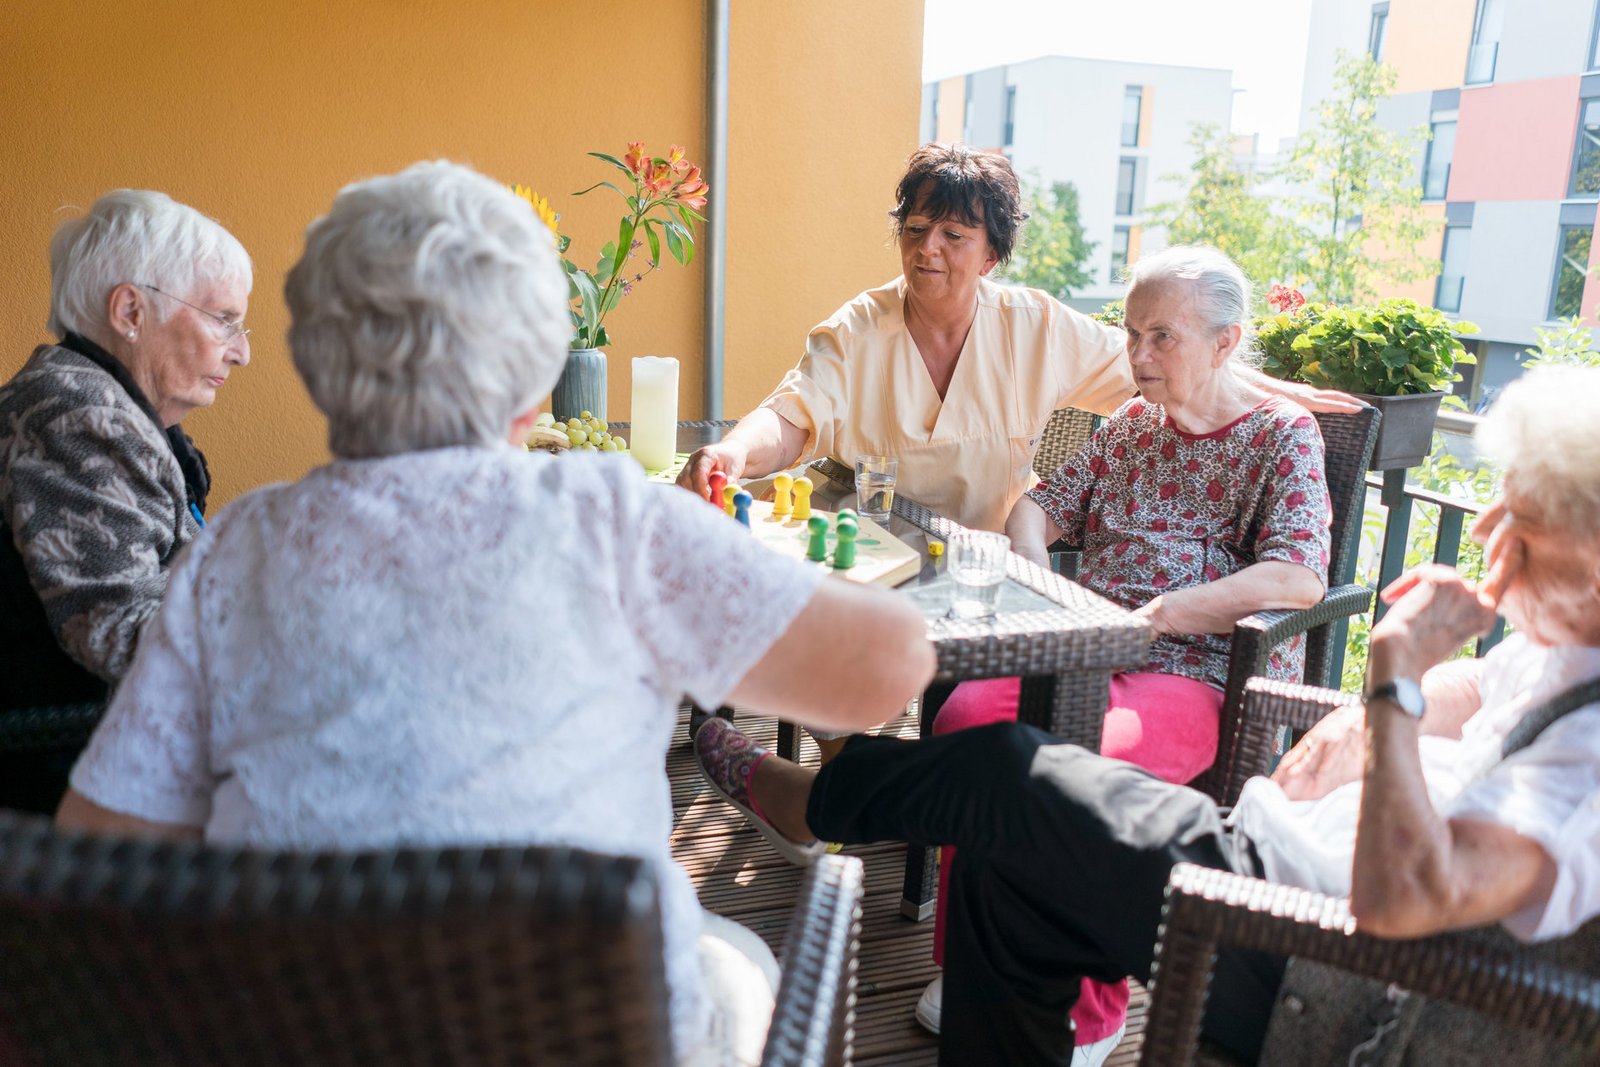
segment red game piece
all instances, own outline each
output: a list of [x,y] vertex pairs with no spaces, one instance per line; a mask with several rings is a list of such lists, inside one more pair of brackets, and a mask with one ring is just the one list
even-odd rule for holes
[[720,507],[723,499],[723,491],[728,481],[726,473],[720,469],[714,469],[708,477],[709,495],[709,500]]

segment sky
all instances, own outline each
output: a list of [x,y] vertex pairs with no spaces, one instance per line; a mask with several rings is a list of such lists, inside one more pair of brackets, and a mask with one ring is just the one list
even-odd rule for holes
[[1231,69],[1235,94],[1232,126],[1235,133],[1259,133],[1263,149],[1297,132],[1311,0],[975,0],[925,0],[924,82],[1048,54]]

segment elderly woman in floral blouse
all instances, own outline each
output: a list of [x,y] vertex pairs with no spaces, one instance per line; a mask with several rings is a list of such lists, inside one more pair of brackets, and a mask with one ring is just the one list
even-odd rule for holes
[[[1140,395],[1122,405],[1074,458],[1015,504],[1006,526],[1017,552],[1046,564],[1049,544],[1062,537],[1082,546],[1081,584],[1146,618],[1157,634],[1145,667],[1113,677],[1101,753],[1138,764],[1172,782],[1187,782],[1214,762],[1229,652],[1228,632],[1237,620],[1261,610],[1311,607],[1326,591],[1331,511],[1323,478],[1323,447],[1316,422],[1306,410],[1238,372],[1249,349],[1250,284],[1230,258],[1210,248],[1176,247],[1142,260],[1132,269],[1126,303],[1127,356]],[[936,735],[1016,718],[1020,682],[1015,678],[963,684],[949,699],[934,725]],[[1074,1013],[1079,1044],[1113,1048],[1125,1013],[1126,985],[1087,985]],[[1298,679],[1304,661],[1299,638],[1269,661],[1271,676]],[[937,979],[918,1006],[919,1019],[937,1025],[942,990]]]

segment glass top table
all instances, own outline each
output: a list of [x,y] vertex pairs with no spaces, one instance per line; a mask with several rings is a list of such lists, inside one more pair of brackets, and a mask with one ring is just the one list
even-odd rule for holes
[[[890,533],[921,554],[920,572],[895,587],[920,605],[939,661],[933,684],[923,703],[940,702],[953,684],[972,679],[1020,676],[1023,680],[1018,719],[1092,751],[1098,751],[1112,673],[1144,666],[1152,635],[1148,625],[1120,606],[1012,552],[994,617],[982,619],[949,619],[952,580],[943,571],[943,556],[929,556],[928,544],[945,539],[963,527],[897,492],[888,526]],[[932,850],[909,845],[907,874],[901,909],[908,918],[923,919],[932,913],[935,861]],[[816,485],[812,500],[823,510],[854,505],[854,472],[849,468],[826,457],[811,464],[807,472]],[[720,439],[732,422],[680,422],[677,450],[687,453]],[[780,725],[779,752],[790,759],[798,757],[798,736],[792,725]],[[925,737],[931,734],[931,716],[924,716],[919,728]]]

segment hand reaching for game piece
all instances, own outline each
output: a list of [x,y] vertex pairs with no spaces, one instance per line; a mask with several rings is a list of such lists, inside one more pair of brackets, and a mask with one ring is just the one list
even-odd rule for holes
[[677,479],[677,485],[687,488],[708,500],[715,502],[711,489],[711,479],[714,472],[722,474],[725,484],[736,482],[743,476],[747,461],[746,450],[735,441],[725,441],[703,447],[690,455]]

